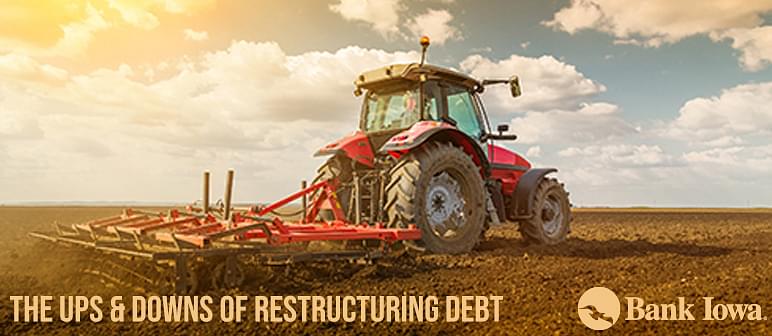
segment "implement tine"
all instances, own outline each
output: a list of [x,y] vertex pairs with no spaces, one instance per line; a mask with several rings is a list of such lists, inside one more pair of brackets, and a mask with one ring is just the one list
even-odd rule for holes
[[93,225],[92,224],[88,224],[88,226],[92,240],[95,242],[98,240],[98,236],[94,229]]
[[70,232],[65,232],[62,228],[58,222],[59,221],[54,221],[53,225],[55,229],[58,236],[74,235]]
[[171,233],[171,235],[172,241],[174,245],[177,249],[181,251],[182,249],[182,248],[179,241],[176,236],[175,233]]
[[137,246],[139,250],[144,250],[144,246],[138,233],[134,232],[132,232],[132,234],[135,240]]

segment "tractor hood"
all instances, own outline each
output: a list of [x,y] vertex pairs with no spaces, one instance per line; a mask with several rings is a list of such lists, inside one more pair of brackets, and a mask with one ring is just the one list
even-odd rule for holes
[[531,168],[531,163],[520,155],[504,147],[490,144],[488,146],[488,157],[491,162],[494,166],[504,167],[508,166],[521,167],[526,170]]

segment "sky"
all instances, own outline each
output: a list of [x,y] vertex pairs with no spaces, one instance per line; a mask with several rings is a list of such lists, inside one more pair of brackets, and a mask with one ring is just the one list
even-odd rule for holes
[[398,0],[260,1],[234,0],[7,0],[0,2],[0,205],[30,202],[186,202],[200,199],[201,172],[212,171],[214,195],[221,194],[227,168],[236,169],[235,200],[242,202],[271,201],[296,190],[302,179],[310,179],[324,159],[311,157],[317,148],[355,130],[361,101],[352,94],[354,77],[360,72],[388,64],[418,61],[418,37],[430,35],[429,62],[462,71],[478,78],[507,78],[514,74],[520,76],[524,95],[513,100],[504,88],[487,90],[482,97],[494,124],[507,123],[520,139],[504,145],[526,156],[536,166],[557,167],[576,206],[682,206],[719,207],[772,206],[772,0],[639,1],[603,0],[533,1]]

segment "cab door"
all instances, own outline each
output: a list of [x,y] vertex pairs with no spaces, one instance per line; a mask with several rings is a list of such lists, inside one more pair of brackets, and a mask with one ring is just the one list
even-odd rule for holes
[[447,116],[456,123],[456,127],[461,131],[477,141],[481,148],[483,144],[481,140],[484,132],[482,120],[480,120],[480,114],[477,110],[473,95],[470,91],[463,87],[457,86],[449,85],[443,88],[447,112]]

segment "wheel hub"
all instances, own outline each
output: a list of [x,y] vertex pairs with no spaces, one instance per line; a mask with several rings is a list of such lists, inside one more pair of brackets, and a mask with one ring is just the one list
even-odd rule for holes
[[438,236],[443,237],[449,234],[453,234],[465,225],[464,207],[465,203],[459,186],[456,180],[445,172],[433,177],[430,182],[426,196],[426,212],[428,215],[428,222],[432,229]]
[[544,231],[546,234],[552,236],[558,232],[563,220],[563,214],[561,211],[561,206],[560,201],[553,197],[548,197],[545,201],[542,211],[541,218]]

